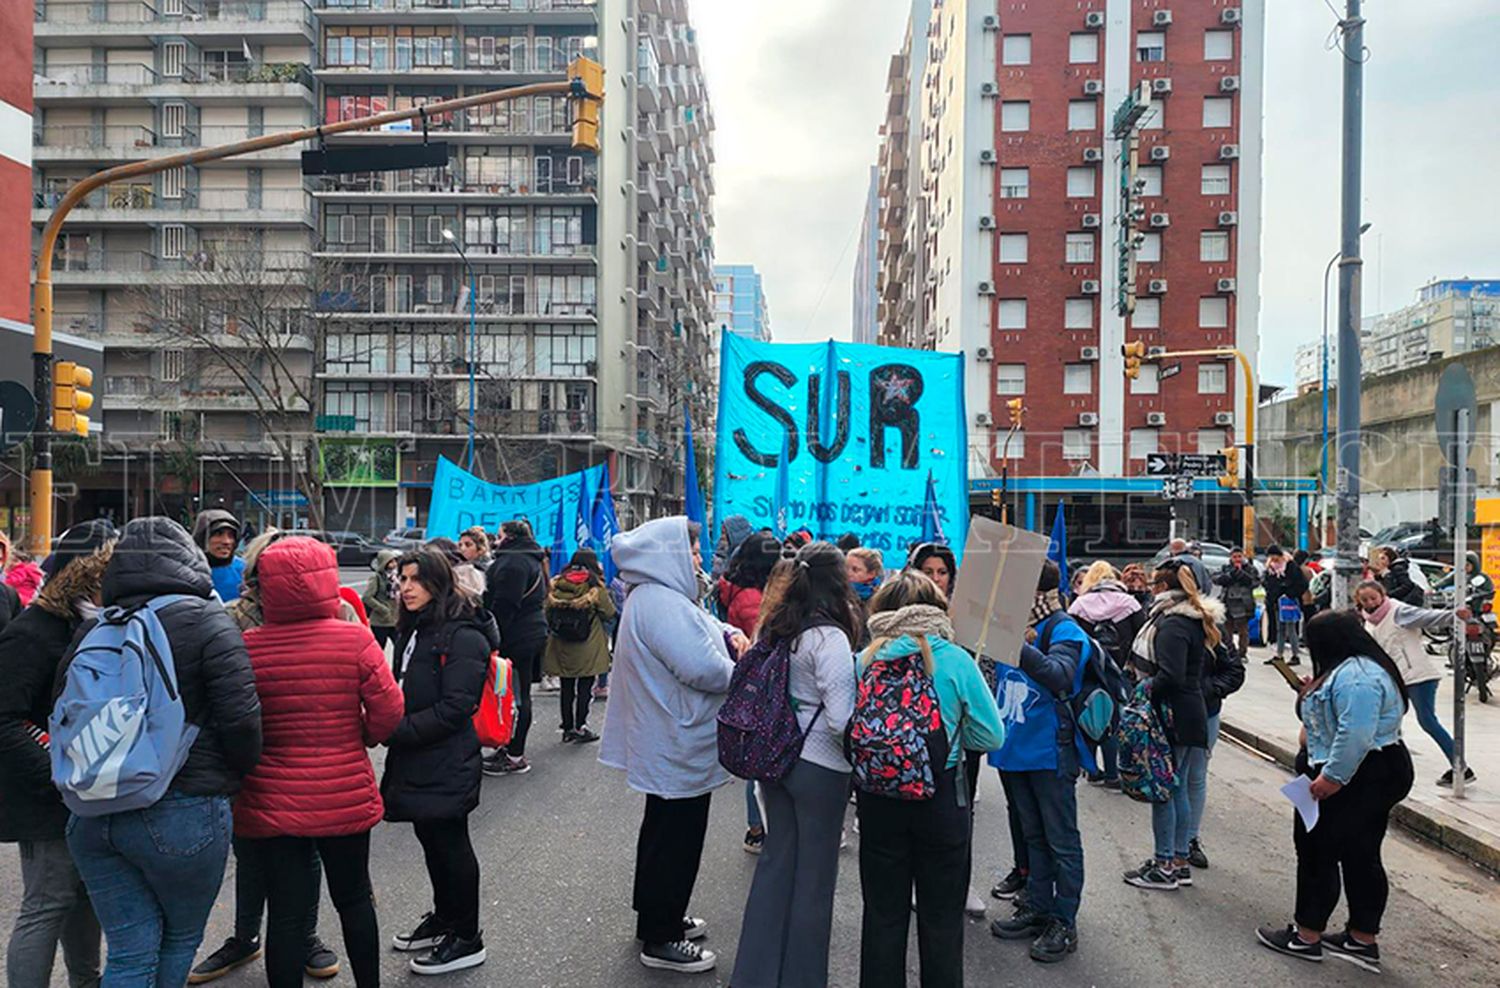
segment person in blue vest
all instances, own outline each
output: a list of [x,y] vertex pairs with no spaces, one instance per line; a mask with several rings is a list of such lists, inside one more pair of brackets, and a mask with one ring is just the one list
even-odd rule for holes
[[1083,851],[1077,823],[1076,780],[1081,768],[1094,772],[1093,756],[1076,724],[1068,698],[1078,692],[1090,639],[1066,610],[1059,594],[1060,572],[1056,563],[1048,560],[1040,573],[1030,617],[1029,643],[1022,646],[1018,666],[999,664],[997,697],[1006,731],[1005,744],[989,758],[999,772],[1022,824],[1029,866],[1025,894],[1012,917],[993,920],[990,932],[1000,939],[1031,939],[1030,957],[1045,964],[1060,961],[1077,949],[1077,917],[1084,881]]
[[209,563],[213,586],[221,601],[227,604],[240,597],[245,565],[243,559],[235,554],[240,541],[241,525],[231,512],[221,509],[209,509],[199,513],[194,521],[192,538],[204,552]]

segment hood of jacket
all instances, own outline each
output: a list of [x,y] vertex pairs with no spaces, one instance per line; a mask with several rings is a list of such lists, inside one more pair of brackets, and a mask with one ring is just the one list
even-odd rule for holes
[[545,562],[549,558],[550,554],[547,550],[543,549],[532,536],[518,536],[507,540],[495,550],[495,555],[499,558],[509,554],[519,554],[535,556]]
[[57,574],[45,582],[33,601],[35,605],[57,617],[77,621],[75,602],[82,598],[92,602],[100,591],[103,577],[114,550],[112,542],[86,556],[72,560]]
[[207,557],[180,524],[166,517],[156,516],[131,520],[125,527],[105,571],[102,584],[103,605],[133,604],[164,594],[179,594],[207,598],[213,593],[214,586]]
[[281,540],[271,545],[260,555],[256,569],[259,603],[266,624],[282,624],[338,617],[340,608],[339,579],[336,557],[331,547],[311,538],[295,537]]
[[383,573],[387,565],[400,557],[401,551],[394,549],[384,549],[379,551],[371,561],[370,565],[372,570],[377,573]]
[[1069,615],[1082,618],[1092,623],[1103,621],[1112,622],[1122,620],[1141,609],[1140,602],[1121,585],[1111,581],[1104,581],[1089,591],[1076,597],[1068,609]]
[[744,515],[730,515],[723,522],[722,529],[728,556],[732,555],[754,530],[750,521]]
[[691,600],[697,600],[699,593],[699,584],[692,556],[687,517],[676,516],[648,522],[630,531],[616,535],[611,544],[611,553],[622,580],[629,586],[656,584],[672,590]]
[[553,579],[549,591],[548,607],[582,609],[593,606],[597,598],[597,594],[605,591],[588,580],[576,581],[569,578],[570,573],[565,573]]
[[241,529],[239,520],[229,511],[222,509],[209,509],[201,512],[195,518],[192,531],[192,540],[201,547],[205,545],[207,537],[213,529],[225,523],[232,525],[238,533]]

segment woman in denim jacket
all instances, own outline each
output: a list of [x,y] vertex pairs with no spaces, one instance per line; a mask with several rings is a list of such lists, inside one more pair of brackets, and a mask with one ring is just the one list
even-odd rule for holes
[[[1269,926],[1258,929],[1259,942],[1276,951],[1310,960],[1321,960],[1324,951],[1368,970],[1380,971],[1377,937],[1388,896],[1388,885],[1380,854],[1391,810],[1410,793],[1414,768],[1399,731],[1407,705],[1407,692],[1397,668],[1352,612],[1324,612],[1308,622],[1305,637],[1313,662],[1314,677],[1304,684],[1298,710],[1303,726],[1297,771],[1311,779],[1311,794],[1319,801],[1320,817],[1310,832],[1296,816],[1293,839],[1297,855],[1295,923],[1284,928]],[[1340,895],[1341,877],[1350,917],[1343,933],[1323,933]]]

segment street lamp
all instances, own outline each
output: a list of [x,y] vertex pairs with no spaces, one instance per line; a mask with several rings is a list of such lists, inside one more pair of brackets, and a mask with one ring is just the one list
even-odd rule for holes
[[444,228],[441,235],[455,250],[462,262],[469,278],[469,339],[467,364],[469,389],[468,412],[468,433],[466,459],[467,469],[472,473],[474,469],[475,444],[476,386],[477,310],[477,291],[475,275],[461,242],[451,229]]
[[[1329,280],[1333,266],[1342,256],[1342,249],[1333,255],[1326,266],[1323,282],[1322,327],[1322,441],[1320,479],[1322,515],[1319,536],[1319,546],[1324,545],[1327,535],[1329,490],[1328,479],[1329,435],[1329,337],[1328,312]],[[1372,223],[1366,222],[1359,228],[1361,236],[1371,228]]]

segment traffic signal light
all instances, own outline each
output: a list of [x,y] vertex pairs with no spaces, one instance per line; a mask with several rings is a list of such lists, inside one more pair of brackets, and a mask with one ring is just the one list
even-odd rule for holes
[[88,368],[69,361],[57,362],[54,368],[53,432],[75,434],[86,437],[89,432],[89,418],[82,413],[90,409],[94,402],[94,395],[85,389],[93,385],[93,372]]
[[591,59],[580,56],[569,64],[568,75],[571,85],[569,100],[573,131],[572,148],[590,150],[596,153],[600,150],[599,132],[602,101],[604,97],[604,70],[601,64]]
[[1023,399],[1019,398],[1008,399],[1006,405],[1010,423],[1012,428],[1021,428],[1024,411],[1023,403]]
[[1218,477],[1218,483],[1221,488],[1230,489],[1237,489],[1240,485],[1239,448],[1230,446],[1219,451],[1225,458],[1226,463],[1225,472]]
[[1138,340],[1121,345],[1121,355],[1125,358],[1125,368],[1124,372],[1127,377],[1133,380],[1139,377],[1141,363],[1147,357],[1147,347],[1143,341]]

